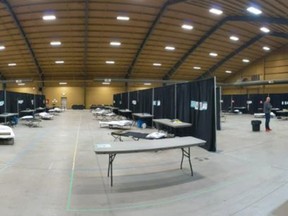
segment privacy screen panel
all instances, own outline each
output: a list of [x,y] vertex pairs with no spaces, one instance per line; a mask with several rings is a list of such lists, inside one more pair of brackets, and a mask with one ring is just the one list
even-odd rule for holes
[[168,85],[170,86],[166,86],[157,88],[154,89],[154,98],[153,103],[154,113],[154,117],[155,119],[160,118],[167,118],[172,119],[176,118],[175,107],[176,104],[174,103],[176,102],[175,97],[175,85]]
[[120,94],[114,94],[113,97],[113,106],[116,107],[120,108],[121,101],[122,95]]
[[129,108],[132,112],[133,113],[138,113],[139,111],[139,96],[138,91],[132,91],[134,92],[129,92]]
[[191,118],[190,122],[192,123],[192,135],[198,138],[202,139],[206,141],[206,143],[203,147],[209,151],[216,151],[216,117],[215,113],[216,109],[215,104],[215,82],[214,78],[210,78],[212,79],[203,80],[195,82],[190,83],[191,93],[190,101],[191,101],[190,108],[191,106]]
[[129,109],[129,93],[128,92],[126,93],[122,93],[121,96],[121,102],[122,102],[119,107],[121,109]]
[[153,97],[152,99],[153,93],[153,89],[146,89],[148,90],[143,90],[138,92],[139,94],[139,112],[142,113],[148,113],[152,114],[152,109]]

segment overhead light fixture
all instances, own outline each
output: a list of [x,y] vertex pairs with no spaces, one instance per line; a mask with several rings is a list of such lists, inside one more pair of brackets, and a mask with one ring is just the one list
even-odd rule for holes
[[109,43],[111,44],[109,45],[114,46],[121,46],[121,42],[115,41],[113,41]]
[[233,72],[230,70],[226,70],[225,73],[231,74]]
[[194,66],[193,69],[198,70],[200,70],[202,68],[198,66]]
[[115,61],[106,61],[106,64],[115,64]]
[[110,85],[110,82],[102,82],[103,85]]
[[67,85],[67,82],[59,82],[59,85]]
[[52,46],[60,46],[62,44],[61,41],[51,41],[50,44]]
[[147,83],[149,82],[143,84],[146,86],[150,86],[151,84],[152,83]]
[[62,60],[59,60],[55,61],[55,64],[64,64],[64,61]]
[[24,86],[26,84],[24,83],[18,83],[18,86]]
[[46,21],[51,21],[56,19],[56,16],[54,15],[45,15],[41,18]]
[[166,50],[171,51],[175,50],[175,47],[171,46],[166,46],[165,48]]
[[262,49],[266,51],[270,51],[270,47],[264,46]]
[[216,15],[220,15],[224,12],[222,10],[215,8],[211,8],[209,11],[209,12],[214,14]]
[[188,30],[192,30],[193,28],[193,26],[192,25],[184,24],[180,27],[182,27],[182,29]]
[[250,61],[249,59],[242,59],[242,62],[247,63],[251,62]]
[[153,63],[153,66],[156,66],[159,67],[163,65],[160,63]]
[[2,45],[0,46],[0,50],[4,50],[6,47]]
[[18,65],[15,63],[8,63],[8,66],[12,67]]
[[219,55],[216,53],[212,52],[208,54],[213,57],[217,57]]
[[252,6],[253,7],[249,7],[248,6],[247,11],[255,15],[259,15],[263,13],[262,12],[261,10],[257,8]]
[[265,33],[269,33],[270,31],[271,30],[266,27],[261,27],[260,30]]
[[130,19],[130,17],[126,16],[117,16],[117,20],[124,21],[129,21]]
[[237,41],[239,40],[239,37],[235,36],[231,35],[233,36],[230,36],[230,40]]

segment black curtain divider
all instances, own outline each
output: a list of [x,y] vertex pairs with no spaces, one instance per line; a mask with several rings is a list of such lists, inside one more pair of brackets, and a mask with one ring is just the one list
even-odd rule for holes
[[228,112],[229,110],[230,105],[231,107],[231,99],[232,101],[231,97],[233,96],[229,95],[222,95],[222,99],[221,103],[222,103],[221,105],[222,109],[224,112]]
[[35,95],[35,106],[36,108],[41,107],[46,107],[46,99],[45,95]]
[[4,113],[5,111],[5,106],[4,95],[4,91],[0,91],[0,113]]
[[153,89],[145,89],[147,90],[143,90],[138,92],[139,94],[139,112],[142,113],[148,113],[152,114],[152,109],[153,97],[152,99],[153,95]]
[[216,151],[216,118],[215,113],[216,109],[215,104],[215,87],[216,85],[214,77],[209,79],[190,83],[191,91],[191,103],[190,105],[192,110],[191,113],[192,135],[198,138],[202,139],[206,141],[206,143],[203,147],[209,151]]
[[129,96],[129,92],[125,93],[122,93],[121,96],[121,100],[120,109],[129,109],[129,101],[128,100]]
[[176,117],[175,108],[175,101],[176,103],[175,96],[175,85],[170,85],[166,86],[157,88],[154,89],[154,96],[153,103],[154,113],[154,117],[155,119],[160,118],[166,118],[173,119]]
[[133,113],[138,113],[139,111],[139,100],[138,91],[132,91],[134,92],[129,92],[129,108],[132,112]]
[[221,130],[221,89],[222,88],[218,87],[216,89],[216,114],[217,130]]
[[116,107],[120,108],[121,102],[121,98],[122,98],[121,94],[116,94],[114,95],[113,96],[113,106]]
[[[178,119],[184,122],[191,122],[191,110],[190,106],[191,102],[190,100],[191,96],[191,84],[189,83],[182,83],[176,85],[176,95],[177,99],[176,103],[177,109],[177,119]],[[182,133],[182,135],[193,136],[192,132],[191,127],[187,127],[189,128],[185,128],[181,129]]]

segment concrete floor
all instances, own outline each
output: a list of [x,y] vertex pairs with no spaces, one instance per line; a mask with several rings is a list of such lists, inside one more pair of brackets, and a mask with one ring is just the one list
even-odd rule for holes
[[20,124],[14,130],[16,137],[14,145],[0,145],[0,214],[4,216],[88,216],[92,215],[115,216],[161,215],[172,216],[178,215],[221,216],[231,215],[240,216],[264,216],[268,215],[283,216],[288,214],[288,141],[288,121],[272,119],[271,124],[273,131],[269,133],[263,131],[263,118],[260,132],[252,132],[250,122],[254,117],[247,115],[229,115],[222,124],[223,130],[217,133],[218,153],[211,153],[199,147],[192,148],[192,160],[194,171],[194,177],[189,176],[189,166],[185,162],[183,171],[179,169],[180,155],[180,150],[174,150],[135,154],[117,155],[114,165],[114,186],[110,187],[109,180],[106,176],[108,159],[106,155],[95,155],[93,151],[93,143],[113,142],[110,129],[99,128],[98,124],[89,111],[73,111],[69,110],[49,121],[42,121],[41,128],[30,128]]

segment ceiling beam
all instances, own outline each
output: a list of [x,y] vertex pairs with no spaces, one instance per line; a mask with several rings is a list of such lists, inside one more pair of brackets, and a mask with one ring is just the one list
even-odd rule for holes
[[[24,30],[19,21],[8,0],[1,0],[1,3],[3,3],[7,9],[15,23],[17,27],[20,32],[21,36],[22,36],[29,51],[35,64],[37,68],[38,74],[41,80],[44,81],[44,75],[39,63],[36,57],[34,50],[33,50],[31,45],[28,39]],[[41,83],[44,85],[44,82]]]
[[186,2],[188,0],[168,0],[168,4],[171,5],[175,4],[180,3]]
[[215,32],[224,24],[227,22],[227,17],[221,20],[215,25],[207,32],[206,33],[201,39],[186,52],[176,63],[165,75],[163,78],[165,80],[167,80],[171,78],[171,77],[184,62],[195,50],[199,47]]
[[283,39],[288,39],[288,33],[278,32],[271,32],[269,35],[276,37],[285,38]]
[[[164,76],[163,79],[170,79],[176,72],[189,56],[200,46],[215,32],[227,22],[259,22],[264,23],[275,24],[288,25],[288,19],[284,18],[270,17],[265,17],[245,16],[228,16],[221,20],[207,32],[205,34],[199,41],[184,54]],[[281,37],[286,38],[286,34],[276,33],[272,33],[268,35]]]
[[287,18],[277,17],[268,17],[258,16],[260,17],[254,16],[230,16],[229,19],[229,21],[236,21],[253,22],[257,22],[273,24],[288,25],[288,20]]
[[84,15],[85,13],[84,22],[84,47],[83,64],[83,72],[86,79],[87,73],[87,66],[88,50],[88,32],[89,10],[89,0],[85,0],[84,4]]
[[209,69],[196,79],[203,79],[208,77],[221,66],[226,62],[228,61],[236,55],[240,53],[242,51],[258,41],[265,36],[262,34],[258,34],[258,35],[254,37],[244,44],[232,52],[224,58]]
[[145,37],[135,55],[133,60],[132,61],[131,65],[130,65],[128,70],[125,76],[126,79],[128,79],[131,77],[131,73],[132,75],[136,63],[144,48],[147,42],[150,38],[154,31],[162,16],[166,10],[169,4],[169,0],[167,0],[161,8],[152,24],[147,33]]

